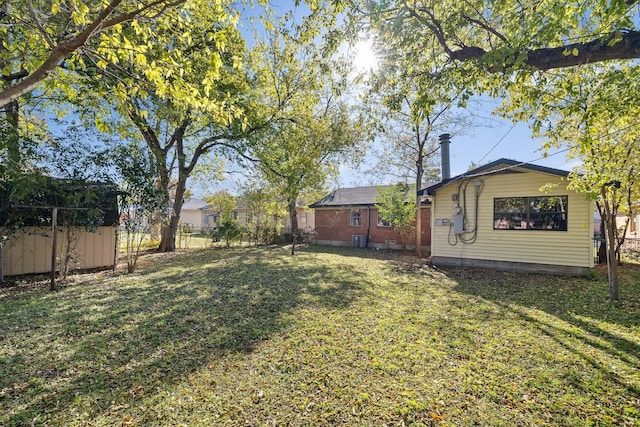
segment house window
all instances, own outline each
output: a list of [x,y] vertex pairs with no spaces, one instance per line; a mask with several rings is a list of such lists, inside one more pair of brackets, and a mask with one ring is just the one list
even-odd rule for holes
[[637,228],[638,214],[632,214],[630,224],[629,232],[631,233],[635,233]]
[[391,223],[388,221],[384,221],[386,220],[382,219],[378,211],[378,218],[377,223],[378,227],[388,227],[388,228],[392,227]]
[[517,230],[534,230],[567,231],[567,212],[568,196],[539,196],[535,197],[520,197],[498,198],[494,198],[494,229]]
[[361,214],[359,209],[353,209],[351,210],[350,221],[350,226],[357,227],[361,226]]

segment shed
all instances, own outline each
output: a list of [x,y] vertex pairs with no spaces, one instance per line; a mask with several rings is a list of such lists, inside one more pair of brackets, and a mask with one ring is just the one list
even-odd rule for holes
[[593,266],[593,220],[594,204],[584,195],[567,188],[567,171],[530,164],[508,159],[501,159],[426,188],[422,191],[432,197],[431,244],[432,262],[436,265],[448,265],[495,268],[505,270],[543,272],[576,275],[587,274]]
[[[114,186],[103,183],[94,183],[41,177],[37,187],[19,201],[9,201],[11,184],[6,182],[0,185],[0,233],[3,239],[2,273],[7,276],[50,272],[52,252],[52,212],[54,206],[60,211],[57,220],[56,254],[62,254],[63,246],[71,244],[74,252],[74,263],[73,268],[88,269],[114,266],[117,258],[117,227],[119,220],[117,202],[117,192]],[[73,206],[67,203],[74,199]]]

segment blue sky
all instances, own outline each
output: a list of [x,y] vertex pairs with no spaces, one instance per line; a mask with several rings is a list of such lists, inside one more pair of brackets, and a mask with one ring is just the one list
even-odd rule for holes
[[[481,127],[463,135],[452,135],[450,150],[451,175],[454,176],[466,172],[472,163],[478,163],[485,164],[501,158],[506,158],[559,169],[571,170],[576,161],[566,159],[565,152],[559,152],[563,149],[551,149],[545,159],[541,150],[542,141],[538,139],[532,139],[530,130],[526,123],[519,123],[514,126],[510,121],[496,118],[497,123],[491,128]],[[341,169],[341,174],[338,182],[341,187],[382,184],[372,178],[364,177],[362,172],[345,167]],[[361,169],[366,169],[368,165],[366,165]],[[439,152],[434,155],[439,156]]]

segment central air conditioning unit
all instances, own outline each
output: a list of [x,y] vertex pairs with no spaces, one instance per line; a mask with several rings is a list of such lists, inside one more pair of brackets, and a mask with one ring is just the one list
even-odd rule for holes
[[366,248],[366,239],[367,241],[366,235],[352,235],[352,247],[355,248]]

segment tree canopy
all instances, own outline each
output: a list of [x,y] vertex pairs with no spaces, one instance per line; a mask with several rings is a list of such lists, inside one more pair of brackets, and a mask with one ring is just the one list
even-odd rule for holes
[[450,0],[436,2],[420,0],[398,0],[394,1],[364,1],[358,9],[369,18],[371,26],[389,35],[389,41],[415,47],[415,56],[428,57],[431,52],[445,60],[461,63],[471,63],[485,70],[497,72],[513,68],[530,68],[540,70],[556,69],[591,63],[621,59],[634,59],[640,57],[640,32],[636,31],[637,23],[638,2],[634,0],[596,0],[563,2],[531,0],[522,1],[476,0],[461,2]]
[[271,39],[259,42],[252,58],[253,84],[256,96],[255,101],[263,107],[252,109],[260,115],[248,120],[266,124],[249,136],[249,153],[267,181],[280,192],[287,203],[292,225],[292,234],[297,235],[296,205],[298,198],[308,192],[320,190],[329,176],[337,172],[339,164],[358,158],[359,148],[364,139],[364,132],[341,96],[346,89],[344,69],[339,61],[323,56],[321,48],[312,41],[305,42],[307,33],[296,34],[293,30],[290,34],[273,34]]
[[[442,1],[438,2],[397,0],[389,2],[363,2],[351,11],[351,26],[368,30],[379,42],[380,55],[388,61],[402,54],[405,77],[440,78],[460,91],[463,100],[475,93],[485,93],[504,99],[501,114],[514,120],[536,121],[536,108],[546,108],[545,102],[556,103],[546,96],[553,87],[568,89],[582,71],[589,67],[606,69],[596,78],[601,79],[613,72],[613,67],[605,67],[608,62],[619,68],[636,68],[635,62],[625,60],[640,58],[640,34],[637,30],[640,4],[635,1],[588,0],[584,2],[524,1]],[[525,105],[528,110],[528,115],[521,114]]]
[[[165,210],[172,213],[166,220],[161,242],[161,249],[170,251],[174,248],[180,213],[189,177],[214,149],[238,149],[246,124],[244,113],[248,90],[243,67],[246,55],[244,40],[235,26],[236,12],[220,3],[213,4],[194,1],[185,4],[180,10],[183,19],[171,22],[157,21],[149,25],[149,34],[133,30],[125,32],[122,39],[133,45],[145,47],[133,57],[116,58],[106,55],[88,67],[69,89],[63,87],[61,96],[77,105],[86,121],[93,121],[100,131],[117,133],[124,139],[143,140],[153,160],[151,166],[157,177],[156,184],[164,195]],[[174,202],[170,211],[170,189],[173,185]]]
[[187,0],[111,0],[107,2],[100,0],[84,0],[74,1],[52,0],[29,1],[9,0],[0,4],[0,66],[3,82],[0,94],[0,106],[4,106],[31,91],[53,71],[60,66],[70,69],[82,69],[86,64],[79,53],[86,54],[109,50],[112,57],[133,57],[145,49],[146,43],[135,45],[126,42],[126,29],[134,30],[140,35],[150,35],[149,31],[143,29],[146,23],[163,19],[179,19],[179,14],[165,16]]

